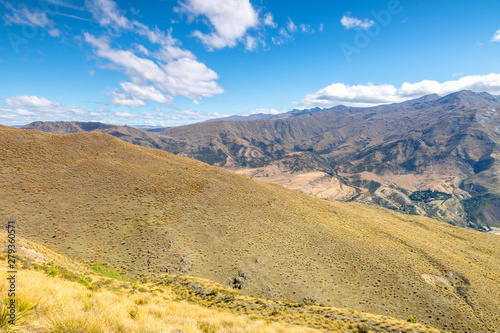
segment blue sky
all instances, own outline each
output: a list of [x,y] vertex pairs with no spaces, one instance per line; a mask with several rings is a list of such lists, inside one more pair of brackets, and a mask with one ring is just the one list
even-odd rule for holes
[[469,1],[414,1],[408,0],[370,1],[184,0],[117,1],[109,0],[0,0],[0,124],[19,125],[38,120],[63,120],[96,121],[120,124],[158,126],[176,126],[234,114],[271,113],[287,112],[295,108],[329,107],[337,105],[364,106],[398,102],[432,93],[444,94],[464,89],[500,94],[500,2],[495,0]]

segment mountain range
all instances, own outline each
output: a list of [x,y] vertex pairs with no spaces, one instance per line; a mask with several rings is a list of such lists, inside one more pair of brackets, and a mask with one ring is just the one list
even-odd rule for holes
[[281,115],[255,115],[248,117],[235,117],[152,131],[145,131],[126,126],[119,126],[96,123],[60,122],[37,122],[29,124],[23,128],[56,133],[69,133],[91,131],[105,132],[131,143],[154,148],[189,157],[256,179],[277,184],[322,198],[373,204],[405,213],[432,217],[455,225],[484,230],[500,226],[500,181],[499,175],[500,98],[489,94],[462,91],[445,96],[430,95],[401,103],[364,108],[340,106],[330,109],[295,110]]

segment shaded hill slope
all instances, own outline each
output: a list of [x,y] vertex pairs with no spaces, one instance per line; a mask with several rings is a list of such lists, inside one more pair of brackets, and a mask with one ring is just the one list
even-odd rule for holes
[[499,327],[498,309],[500,305],[500,245],[498,236],[455,227],[430,219],[397,214],[381,208],[354,203],[342,203],[317,199],[271,184],[256,181],[196,161],[157,150],[131,145],[108,135],[93,132],[62,135],[0,127],[0,186],[3,216],[17,216],[21,235],[78,258],[94,263],[106,263],[131,276],[154,275],[163,272],[201,277],[230,286],[250,295],[270,297],[278,300],[307,301],[405,319],[411,315],[424,324],[455,331],[484,331]]

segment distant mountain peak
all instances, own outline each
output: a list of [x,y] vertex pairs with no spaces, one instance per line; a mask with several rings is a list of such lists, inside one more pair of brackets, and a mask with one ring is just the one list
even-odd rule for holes
[[446,95],[439,99],[439,102],[444,103],[464,103],[476,106],[488,105],[492,104],[496,104],[500,103],[500,97],[492,95],[486,92],[474,92],[470,90],[463,90]]

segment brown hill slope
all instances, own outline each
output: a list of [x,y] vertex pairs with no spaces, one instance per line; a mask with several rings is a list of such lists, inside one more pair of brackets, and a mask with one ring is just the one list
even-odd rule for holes
[[[455,225],[466,226],[482,230],[484,226],[500,227],[500,179],[496,176],[500,170],[500,135],[500,98],[489,94],[464,91],[442,97],[431,95],[403,103],[366,108],[335,108],[328,110],[291,111],[276,118],[240,121],[219,120],[166,129],[158,134],[136,130],[125,135],[116,135],[122,132],[99,128],[91,130],[108,132],[128,142],[161,149],[194,158],[213,165],[220,166],[252,178],[274,183],[323,198],[369,203],[406,213],[430,216]],[[24,127],[59,133],[70,133],[74,123],[43,123],[37,122]]]
[[6,216],[18,216],[20,234],[60,251],[96,263],[106,262],[128,274],[135,275],[168,272],[202,277],[240,289],[245,293],[282,300],[309,301],[404,319],[412,314],[419,322],[454,331],[486,331],[500,326],[497,311],[500,305],[500,245],[498,236],[458,228],[430,219],[397,214],[377,207],[321,200],[273,185],[255,181],[199,162],[157,150],[134,146],[102,133],[86,133],[59,135],[0,127],[0,184],[2,213]]
[[100,132],[112,135],[130,143],[147,147],[162,149],[166,147],[176,147],[176,142],[170,139],[158,136],[156,132],[152,132],[128,126],[113,125],[97,122],[82,122],[70,121],[72,122],[60,121],[49,122],[41,121],[36,121],[21,127],[24,129],[33,129],[50,133],[62,134],[66,134],[86,132]]
[[[307,332],[364,332],[395,333],[406,332],[439,333],[437,329],[388,317],[338,308],[275,301],[267,298],[257,298],[244,295],[228,287],[200,278],[162,274],[151,281],[129,281],[110,269],[98,270],[94,267],[88,268],[67,257],[31,241],[16,237],[18,253],[16,278],[18,282],[16,300],[25,316],[18,316],[17,326],[11,326],[0,317],[0,332],[24,332],[51,333],[60,331],[104,333],[169,332],[236,332],[240,333]],[[10,302],[7,296],[10,284],[4,277],[0,282],[0,313],[4,313],[6,307]],[[9,243],[7,233],[2,230],[0,234],[0,244],[6,250]],[[0,267],[0,276],[7,276],[7,268]],[[6,259],[8,250],[0,251],[0,259]]]
[[[493,176],[499,169],[500,138],[498,134],[500,123],[500,98],[488,94],[463,91],[443,97],[432,95],[403,103],[373,107],[325,110],[290,118],[236,122],[221,121],[171,128],[163,131],[162,135],[185,145],[179,150],[188,156],[229,169],[256,179],[273,182],[317,196],[370,203],[412,214],[427,215],[457,225],[474,227],[480,229],[483,225],[500,226],[500,215],[490,208],[486,215],[482,213],[488,206],[480,207],[464,200],[487,193],[494,195],[489,205],[500,205],[500,180]],[[430,197],[422,200],[419,192],[429,190],[438,191],[448,195],[445,200]],[[481,185],[483,192],[475,193],[465,190],[472,185]]]

